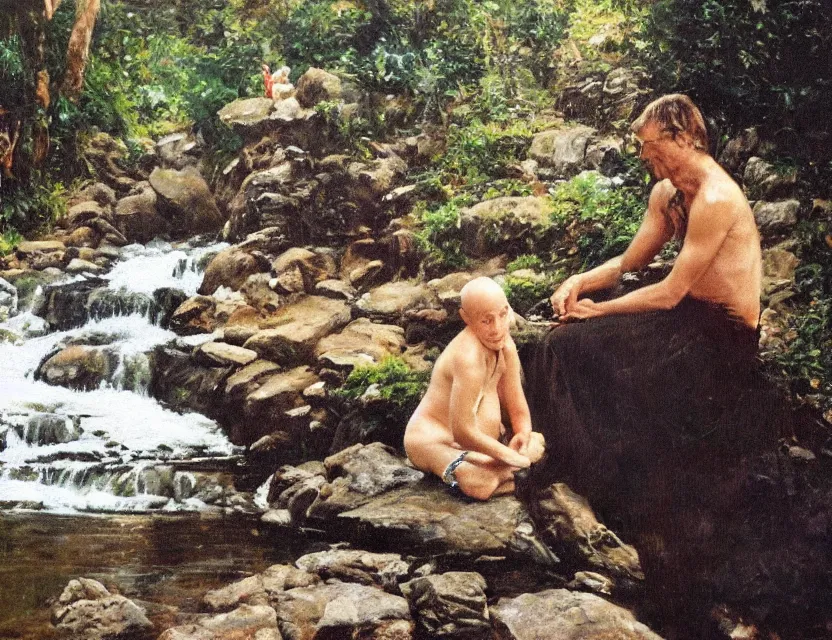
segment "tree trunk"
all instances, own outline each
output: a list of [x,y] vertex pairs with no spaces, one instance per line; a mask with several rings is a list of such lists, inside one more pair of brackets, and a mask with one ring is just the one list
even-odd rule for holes
[[74,102],[79,98],[83,87],[84,74],[88,59],[90,42],[100,7],[100,0],[78,0],[76,7],[76,16],[75,21],[68,45],[67,60],[67,65],[61,91],[68,99]]

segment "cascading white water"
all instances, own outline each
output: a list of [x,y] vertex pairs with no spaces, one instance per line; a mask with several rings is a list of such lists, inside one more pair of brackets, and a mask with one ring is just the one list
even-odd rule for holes
[[[192,510],[206,507],[200,497],[221,495],[221,488],[207,486],[193,466],[216,466],[240,454],[212,420],[195,413],[181,415],[164,408],[146,394],[148,371],[145,355],[156,346],[176,338],[175,334],[152,324],[146,309],[141,313],[95,319],[78,328],[43,335],[43,321],[24,312],[0,324],[0,328],[25,337],[15,342],[0,342],[0,507],[40,508],[56,512]],[[155,241],[146,246],[132,245],[121,249],[121,259],[107,276],[109,290],[118,295],[143,294],[150,296],[159,288],[174,288],[193,296],[201,281],[200,259],[226,245],[196,248]],[[61,343],[94,332],[107,335],[119,361],[114,374],[96,390],[76,391],[34,380],[33,373],[41,361]],[[184,340],[195,345],[209,336],[195,336]]]

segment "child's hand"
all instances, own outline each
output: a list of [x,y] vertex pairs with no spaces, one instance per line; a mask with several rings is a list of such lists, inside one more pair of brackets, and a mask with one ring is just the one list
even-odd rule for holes
[[530,440],[530,433],[515,433],[507,446],[522,455],[526,456],[528,452],[528,447]]
[[523,455],[512,450],[512,455],[507,455],[503,458],[503,462],[504,462],[510,466],[518,468],[526,468],[530,467],[531,463],[529,458]]

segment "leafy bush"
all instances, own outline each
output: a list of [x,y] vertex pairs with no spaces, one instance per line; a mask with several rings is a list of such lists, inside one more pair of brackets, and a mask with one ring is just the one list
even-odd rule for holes
[[571,233],[577,240],[578,255],[585,268],[590,268],[622,253],[630,243],[641,223],[646,206],[646,196],[640,188],[628,186],[615,186],[612,181],[592,172],[585,172],[566,182],[556,185],[551,191],[553,205],[552,216],[555,223],[572,229]]
[[550,297],[556,288],[566,277],[561,269],[544,275],[536,273],[532,276],[528,276],[511,273],[505,277],[502,287],[510,304],[515,312],[524,315],[538,303]]
[[31,177],[28,184],[15,190],[6,197],[0,199],[0,231],[8,243],[19,239],[18,231],[25,232],[48,226],[54,222],[66,212],[65,191],[64,185],[60,182],[54,182],[50,177],[36,172]]
[[662,89],[687,91],[709,116],[722,118],[732,130],[763,123],[770,131],[790,135],[794,151],[806,151],[804,134],[814,131],[830,131],[829,105],[832,101],[832,82],[828,74],[820,71],[832,68],[832,31],[824,26],[832,23],[832,4],[823,0],[790,0],[779,2],[768,0],[657,0],[652,6],[643,37],[646,46],[643,57]]
[[449,202],[435,209],[430,210],[422,208],[415,212],[416,219],[420,226],[416,234],[417,240],[426,255],[425,262],[429,267],[441,270],[453,270],[465,268],[468,264],[469,260],[462,250],[462,240],[460,228],[460,201]]

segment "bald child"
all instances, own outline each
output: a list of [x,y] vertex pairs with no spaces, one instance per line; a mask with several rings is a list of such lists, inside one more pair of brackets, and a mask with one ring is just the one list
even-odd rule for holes
[[[435,363],[428,390],[407,425],[403,441],[408,457],[417,468],[434,473],[446,483],[475,499],[485,500],[492,496],[514,492],[514,473],[540,459],[545,451],[542,434],[532,432],[530,414],[521,383],[521,369],[516,347],[508,331],[513,314],[502,288],[489,278],[481,277],[468,282],[461,292],[461,316],[466,326],[450,343]],[[506,445],[507,435],[502,420],[503,408],[509,418],[513,435]]]

